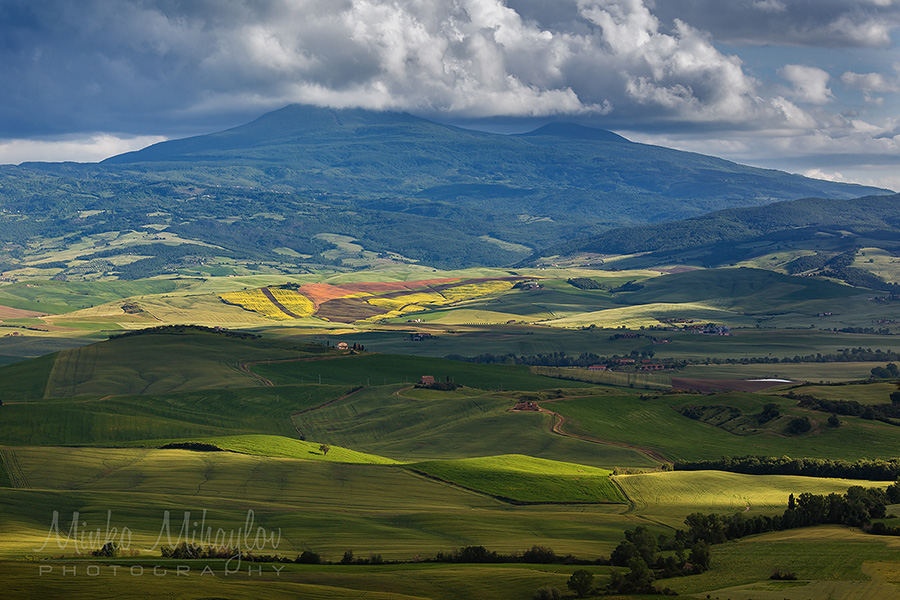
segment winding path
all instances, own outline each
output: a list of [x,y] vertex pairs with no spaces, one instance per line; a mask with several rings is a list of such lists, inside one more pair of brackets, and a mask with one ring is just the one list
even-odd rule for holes
[[619,447],[636,451],[657,462],[664,463],[670,463],[672,462],[654,450],[646,448],[618,442],[614,442],[602,440],[589,436],[567,432],[562,427],[569,421],[561,414],[539,406],[539,412],[553,416],[557,419],[551,427],[551,432],[559,435],[599,444],[610,446]]
[[[585,435],[573,433],[567,431],[563,428],[568,421],[566,417],[557,412],[545,408],[541,405],[546,403],[563,401],[573,399],[583,398],[591,396],[565,396],[565,397],[543,400],[536,402],[539,412],[553,416],[556,420],[550,427],[551,432],[558,435],[598,444],[623,448],[635,451],[644,455],[654,461],[665,464],[669,464],[672,462],[657,451],[651,449],[624,443],[608,441]],[[527,412],[525,411],[517,411],[510,409],[513,412]]]

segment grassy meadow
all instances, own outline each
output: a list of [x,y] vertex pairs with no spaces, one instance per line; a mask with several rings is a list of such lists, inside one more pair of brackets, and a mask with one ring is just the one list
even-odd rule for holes
[[[794,401],[778,396],[732,392],[704,396],[693,396],[686,394],[665,394],[640,397],[635,394],[620,394],[572,399],[553,403],[553,409],[568,419],[566,427],[573,432],[654,450],[671,460],[715,459],[724,455],[735,456],[762,454],[773,456],[812,457],[851,460],[863,458],[895,458],[900,430],[889,424],[852,417],[841,417],[842,427],[830,428],[826,423],[829,414],[797,408]],[[747,415],[757,414],[770,402],[778,403],[785,415],[746,435],[737,435],[719,427],[681,415],[674,409],[683,406],[722,406],[736,409]],[[794,416],[807,416],[813,425],[811,431],[802,435],[792,436],[786,431],[787,420]]]

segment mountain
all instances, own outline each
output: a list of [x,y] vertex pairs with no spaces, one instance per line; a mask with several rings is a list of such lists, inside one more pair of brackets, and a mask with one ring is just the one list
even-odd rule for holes
[[[298,264],[359,264],[360,260],[399,258],[444,267],[509,264],[527,257],[534,249],[594,235],[618,226],[676,220],[725,208],[753,206],[808,196],[848,198],[888,191],[824,181],[736,164],[722,159],[632,142],[611,132],[568,123],[553,123],[523,135],[502,135],[466,130],[399,113],[291,105],[230,130],[158,144],[95,164],[37,163],[0,167],[0,237],[8,247],[0,257],[0,268],[54,264],[63,278],[93,269],[126,277],[176,271],[187,263],[207,262],[217,256],[268,268],[298,268]],[[36,252],[40,241],[49,238],[87,246],[81,253]]]
[[742,166],[722,159],[635,143],[611,132],[568,123],[553,123],[527,134],[510,136],[471,131],[436,123],[405,114],[354,109],[336,110],[293,105],[265,115],[248,124],[222,132],[162,143],[106,160],[104,165],[117,165],[141,172],[188,170],[196,181],[209,183],[208,179],[223,163],[239,169],[243,176],[259,185],[294,191],[319,190],[367,197],[386,196],[445,201],[481,208],[487,200],[495,209],[557,219],[574,213],[595,225],[671,220],[733,206],[748,206],[808,196],[850,198],[885,190],[816,180],[775,171]]

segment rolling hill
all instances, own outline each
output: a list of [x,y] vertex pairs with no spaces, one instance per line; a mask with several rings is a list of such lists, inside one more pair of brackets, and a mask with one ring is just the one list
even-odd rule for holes
[[441,267],[509,264],[527,257],[534,249],[596,234],[614,227],[692,217],[720,209],[753,206],[804,197],[850,198],[887,191],[824,181],[736,164],[722,159],[631,142],[611,132],[558,122],[523,135],[501,135],[460,129],[400,113],[324,109],[293,104],[228,131],[161,143],[96,164],[29,163],[0,168],[0,239],[4,240],[0,271],[28,266],[61,279],[111,277],[128,279],[204,266],[222,276],[239,268],[255,272],[268,268],[301,270],[324,265],[360,266],[360,261],[414,261]]
[[[593,237],[555,246],[538,253],[543,256],[568,256],[583,253],[639,255],[616,263],[617,268],[640,268],[654,265],[683,263],[711,267],[733,264],[764,256],[781,254],[777,265],[790,274],[825,269],[838,278],[847,279],[846,269],[853,261],[855,251],[860,248],[873,247],[895,252],[900,246],[900,195],[883,195],[851,199],[831,199],[811,198],[776,203],[765,206],[723,210],[685,220],[616,229]],[[855,285],[878,288],[878,281],[872,280],[850,281]],[[832,260],[842,253],[847,255],[845,260]]]

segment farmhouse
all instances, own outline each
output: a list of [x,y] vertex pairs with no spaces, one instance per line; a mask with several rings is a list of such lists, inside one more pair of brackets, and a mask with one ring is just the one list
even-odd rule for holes
[[349,346],[347,342],[339,342],[337,345],[337,349],[340,350],[348,350]]
[[527,411],[536,412],[540,410],[538,404],[532,401],[519,401],[515,406],[513,410],[518,411]]
[[588,370],[595,371],[604,371],[608,370],[606,365],[601,365],[597,364],[599,365],[592,365],[588,367]]
[[423,375],[420,379],[419,384],[422,385],[433,385],[435,382],[434,376],[428,375]]

